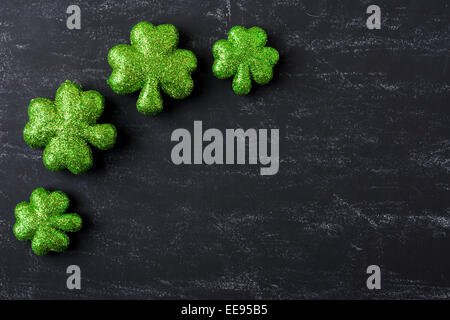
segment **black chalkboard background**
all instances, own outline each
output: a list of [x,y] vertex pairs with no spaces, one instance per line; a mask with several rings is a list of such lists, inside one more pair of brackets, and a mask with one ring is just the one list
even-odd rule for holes
[[[372,1],[290,0],[262,1],[49,1],[1,0],[0,17],[0,298],[257,298],[280,299],[317,298],[448,298],[450,294],[450,140],[449,1],[376,1],[382,11],[382,30],[366,29],[366,8]],[[22,130],[28,120],[27,109],[30,99],[40,97],[54,98],[56,89],[66,79],[80,83],[84,89],[98,90],[106,97],[106,108],[101,120],[118,126],[117,146],[108,152],[95,151],[95,168],[80,176],[47,170],[42,163],[42,150],[29,148],[23,140]],[[155,24],[171,23],[178,27],[181,37],[179,47],[194,51],[200,64],[194,75],[195,91],[186,101],[164,97],[165,110],[158,117],[138,114],[135,105],[138,94],[118,96],[105,84],[111,70],[106,60],[108,50],[116,44],[128,43],[131,27],[142,19]],[[280,172],[274,176],[259,176],[259,165],[176,166],[172,164],[170,134],[177,128],[193,129],[193,120],[202,120],[204,128],[280,128]],[[247,96],[234,95],[230,80],[217,80],[212,74],[211,45],[235,25],[260,26],[268,32],[268,45],[278,49],[281,57],[272,83],[256,88]],[[84,217],[84,230],[71,235],[72,242],[68,252],[40,257],[33,254],[28,243],[17,241],[12,232],[15,204],[28,200],[31,191],[40,186],[53,190],[63,190],[71,197],[71,209]],[[82,290],[66,289],[66,268],[73,263],[82,269]],[[366,268],[373,263],[382,269],[382,290],[366,289]],[[68,30],[66,8],[73,3],[81,7],[81,30]]]

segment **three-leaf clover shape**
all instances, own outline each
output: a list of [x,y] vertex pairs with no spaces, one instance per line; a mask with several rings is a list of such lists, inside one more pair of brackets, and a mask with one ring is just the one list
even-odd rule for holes
[[65,213],[69,205],[69,200],[65,193],[61,191],[57,191],[51,192],[43,188],[37,188],[32,193],[30,197],[30,202],[22,202],[17,205],[15,209],[16,222],[13,228],[13,232],[17,238],[22,241],[31,241],[32,250],[38,255],[44,255],[51,251],[61,252],[67,249],[70,241],[65,232],[75,232],[81,229],[82,225],[82,219],[77,213]]
[[43,154],[43,162],[48,169],[54,171],[66,168],[75,174],[79,174],[91,168],[93,161],[92,151],[87,142],[102,150],[112,149],[116,140],[116,127],[111,124],[95,124],[104,110],[104,97],[95,90],[83,91],[81,86],[66,80],[58,89],[54,101],[44,98],[36,98],[31,101],[28,109],[29,121],[26,125],[23,132],[25,142],[32,147],[45,147]]
[[161,89],[172,98],[183,99],[190,95],[194,85],[190,74],[197,68],[197,60],[194,54],[189,50],[177,49],[179,36],[177,28],[170,24],[155,26],[147,22],[140,22],[132,28],[130,36],[131,45],[120,44],[112,48],[108,54],[108,61],[113,71],[107,82],[114,91],[119,94],[128,94],[141,89],[137,104],[138,111],[144,114],[156,114],[162,111],[163,103],[160,91]]
[[252,87],[251,78],[260,85],[266,84],[273,78],[273,66],[278,62],[279,56],[278,51],[273,48],[265,46],[267,39],[266,31],[258,27],[254,27],[247,29],[241,26],[235,26],[228,32],[228,40],[222,39],[217,41],[213,46],[212,50],[215,60],[212,67],[213,72],[216,77],[220,79],[225,79],[234,76],[232,86],[235,93],[240,95],[244,95],[249,93]]

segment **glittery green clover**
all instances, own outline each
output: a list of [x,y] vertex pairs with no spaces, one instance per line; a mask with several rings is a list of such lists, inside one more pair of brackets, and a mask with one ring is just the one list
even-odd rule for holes
[[249,93],[252,87],[251,78],[260,85],[266,84],[273,78],[273,66],[278,62],[279,56],[278,51],[270,47],[265,47],[267,40],[267,36],[264,30],[258,27],[254,27],[247,29],[241,26],[235,26],[228,32],[228,40],[221,39],[214,43],[212,50],[215,60],[212,67],[213,72],[216,77],[220,79],[225,79],[234,76],[232,87],[235,93],[240,95],[244,95]]
[[17,205],[15,209],[16,222],[12,230],[19,241],[31,241],[32,250],[38,255],[44,255],[51,251],[61,252],[66,250],[70,242],[68,237],[64,232],[75,232],[80,230],[82,226],[82,219],[77,213],[65,213],[69,205],[69,200],[65,193],[61,191],[51,192],[43,188],[37,188],[31,193],[30,202],[22,202]]
[[120,44],[112,48],[108,54],[108,61],[113,71],[107,82],[114,91],[119,94],[128,94],[141,89],[140,95],[137,101],[137,110],[144,114],[156,114],[162,111],[163,105],[160,89],[172,98],[183,99],[190,95],[194,85],[190,74],[197,68],[197,60],[194,54],[189,50],[177,49],[179,36],[176,27],[170,24],[155,26],[147,22],[140,22],[133,27],[130,35],[131,45]]
[[93,161],[92,151],[87,142],[102,150],[112,149],[116,139],[116,128],[111,124],[95,124],[102,113],[104,108],[104,97],[96,91],[82,91],[81,86],[66,80],[58,89],[56,93],[55,101],[44,98],[36,98],[31,101],[28,109],[29,121],[23,131],[25,142],[32,147],[45,147],[43,154],[43,162],[48,169],[55,171],[66,168],[75,174],[79,174],[91,168]]

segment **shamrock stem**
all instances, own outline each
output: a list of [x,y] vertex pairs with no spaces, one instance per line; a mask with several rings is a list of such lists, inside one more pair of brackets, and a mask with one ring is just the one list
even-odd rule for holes
[[235,93],[241,95],[245,95],[249,93],[251,89],[251,80],[250,75],[249,68],[247,64],[241,63],[238,67],[238,69],[234,77],[232,86]]
[[160,89],[159,82],[156,78],[152,77],[148,78],[141,90],[140,95],[137,102],[137,107],[138,111],[144,114],[156,114],[162,111],[163,105],[162,98],[160,93]]

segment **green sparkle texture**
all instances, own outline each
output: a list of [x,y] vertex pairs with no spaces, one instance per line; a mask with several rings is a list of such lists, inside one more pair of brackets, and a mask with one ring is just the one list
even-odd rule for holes
[[30,202],[22,202],[17,205],[15,209],[16,222],[12,230],[19,241],[31,241],[32,250],[38,255],[44,255],[51,251],[61,252],[66,250],[70,241],[65,232],[75,232],[80,230],[82,226],[82,219],[77,213],[65,213],[69,205],[69,200],[67,196],[64,192],[60,191],[51,192],[43,188],[37,188],[31,193]]
[[228,32],[228,40],[222,39],[214,43],[212,50],[215,60],[212,67],[213,72],[216,77],[220,79],[225,79],[234,76],[232,86],[235,93],[241,95],[249,94],[252,86],[251,79],[260,85],[267,84],[273,78],[273,66],[278,62],[279,56],[278,51],[273,48],[265,46],[267,39],[266,31],[258,27],[254,27],[247,29],[241,26],[235,26]]
[[43,154],[43,162],[48,169],[55,171],[66,168],[75,174],[80,174],[92,167],[93,161],[92,151],[89,143],[102,150],[113,148],[116,138],[116,128],[111,124],[95,124],[104,110],[104,97],[96,91],[83,91],[80,85],[66,80],[58,89],[54,101],[44,98],[37,98],[32,100],[28,108],[29,121],[26,125],[23,132],[25,142],[32,147],[45,147]]
[[179,99],[185,98],[191,94],[194,84],[190,74],[197,68],[197,60],[194,54],[189,50],[177,49],[179,36],[177,28],[170,24],[155,26],[147,22],[140,22],[133,27],[130,35],[131,45],[120,44],[112,48],[108,54],[108,61],[113,70],[108,82],[113,91],[119,94],[128,94],[141,89],[137,104],[138,111],[144,114],[156,114],[162,111],[163,105],[160,89],[172,98]]

